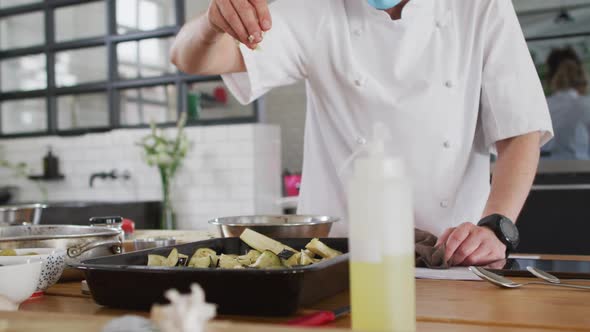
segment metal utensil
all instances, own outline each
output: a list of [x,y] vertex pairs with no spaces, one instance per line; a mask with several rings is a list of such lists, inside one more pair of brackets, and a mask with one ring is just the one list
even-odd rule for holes
[[223,237],[239,237],[243,231],[247,228],[273,238],[304,238],[327,237],[331,229],[333,223],[340,220],[334,217],[322,216],[284,215],[278,216],[247,216],[229,217],[213,219],[209,223],[218,227]]
[[557,284],[561,283],[560,279],[548,273],[531,266],[527,266],[527,270],[532,274],[537,277],[548,282]]
[[518,283],[499,275],[489,271],[484,268],[472,266],[468,268],[472,272],[483,279],[495,285],[503,288],[507,288],[511,289],[518,288],[528,285],[537,285],[554,286],[558,287],[579,289],[590,290],[590,286],[586,286],[566,284],[559,284],[544,282],[534,282]]
[[23,204],[19,205],[10,205],[0,206],[0,226],[20,225],[27,224],[31,224],[35,225],[39,224],[41,218],[42,210],[48,207],[47,205],[41,204]]
[[[532,266],[527,266],[527,270],[532,274],[537,277],[551,283],[558,284],[562,284],[561,280],[557,277],[549,273]],[[586,282],[590,281],[590,280],[586,279],[568,279],[568,281],[582,281]]]

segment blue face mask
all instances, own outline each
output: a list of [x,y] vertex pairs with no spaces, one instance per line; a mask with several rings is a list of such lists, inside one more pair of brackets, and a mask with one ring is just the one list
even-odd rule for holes
[[401,0],[367,0],[370,5],[377,9],[382,10],[393,8],[401,2]]

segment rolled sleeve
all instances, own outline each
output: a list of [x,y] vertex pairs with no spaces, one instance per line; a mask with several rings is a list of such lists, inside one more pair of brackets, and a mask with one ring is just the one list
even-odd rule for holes
[[267,92],[262,90],[263,83],[260,82],[259,65],[256,61],[256,57],[252,53],[245,45],[241,44],[240,48],[247,71],[245,72],[222,75],[222,79],[230,91],[239,102],[244,105],[251,103]]
[[265,34],[264,39],[257,50],[251,50],[242,44],[240,48],[247,72],[221,75],[228,88],[240,103],[247,104],[259,98],[273,88],[286,85],[292,84],[306,77],[307,50],[309,43],[309,39],[313,37],[314,32],[306,21],[309,17],[295,1],[287,0],[274,2],[270,7],[273,20],[273,28]]
[[540,80],[537,73],[516,15],[514,8],[510,0],[491,0],[488,22],[488,29],[485,36],[485,55],[483,73],[481,112],[484,136],[486,146],[493,149],[497,141],[533,132],[541,132],[541,146],[548,142],[553,136],[553,130],[549,110]]

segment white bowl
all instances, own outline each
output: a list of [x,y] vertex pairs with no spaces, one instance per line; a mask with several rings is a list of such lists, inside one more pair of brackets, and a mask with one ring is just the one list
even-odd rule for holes
[[17,263],[5,263],[4,266],[0,266],[0,295],[6,298],[16,305],[18,305],[29,298],[34,293],[39,282],[43,262],[37,259],[29,259],[25,261]]
[[[61,276],[65,267],[67,253],[65,249],[45,248],[22,248],[20,249],[14,249],[18,256],[0,256],[0,264],[4,265],[12,263],[13,264],[25,262],[28,260],[35,261],[42,261],[43,265],[36,292],[42,292],[57,282]],[[32,252],[37,253],[37,255],[24,255]]]

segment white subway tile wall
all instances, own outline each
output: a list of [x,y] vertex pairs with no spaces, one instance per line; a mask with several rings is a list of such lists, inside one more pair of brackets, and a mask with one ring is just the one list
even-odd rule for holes
[[[275,202],[281,197],[281,149],[280,130],[278,126],[261,124],[197,127],[188,127],[186,131],[193,145],[174,180],[172,193],[179,229],[208,229],[207,221],[215,217],[225,216],[259,214],[276,214],[282,212]],[[35,174],[42,174],[42,160],[49,146],[60,160],[60,171],[66,176],[63,181],[45,183],[49,193],[49,201],[112,201],[161,200],[161,188],[157,169],[144,163],[141,157],[141,149],[135,144],[150,130],[134,129],[72,137],[44,137],[0,140],[6,158],[13,162],[26,162]],[[15,178],[11,172],[0,168],[0,184],[19,186],[17,201],[38,201],[43,197],[33,181]],[[92,188],[89,184],[90,174],[97,172],[108,172],[113,169],[131,172],[129,181],[96,179]]]

